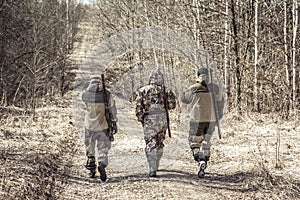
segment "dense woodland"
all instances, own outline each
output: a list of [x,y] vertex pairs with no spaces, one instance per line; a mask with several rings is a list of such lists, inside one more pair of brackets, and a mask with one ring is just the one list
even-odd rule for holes
[[[37,99],[42,96],[57,93],[64,94],[68,88],[67,83],[71,66],[67,59],[76,35],[78,24],[83,20],[94,24],[102,30],[101,37],[105,39],[118,33],[141,27],[152,26],[159,26],[186,33],[208,52],[211,56],[221,74],[221,79],[227,99],[227,110],[242,114],[249,112],[274,113],[284,118],[297,117],[299,110],[299,61],[300,55],[299,48],[300,44],[299,35],[299,0],[252,0],[248,1],[234,0],[149,0],[145,1],[129,0],[124,1],[114,0],[96,0],[91,4],[85,5],[74,0],[27,0],[21,1],[1,0],[0,9],[1,21],[0,28],[1,46],[0,99],[3,106],[12,104],[32,108],[36,106]],[[131,59],[130,62],[137,63],[150,58],[137,51],[139,56],[128,56],[123,59]],[[166,52],[154,52],[163,54]]]
[[72,64],[68,62],[68,55],[73,46],[78,25],[84,14],[83,6],[71,0],[26,0],[22,1],[6,0],[0,0],[0,36],[1,44],[0,81],[0,102],[2,106],[13,104],[27,108],[34,109],[39,102],[39,98],[45,95],[52,96],[57,93],[64,94],[69,87],[71,75],[69,73]]
[[[0,178],[0,199],[184,199],[300,199],[299,166],[300,155],[299,136],[300,85],[299,80],[300,41],[299,36],[299,0],[111,0],[0,0]],[[98,66],[88,65],[102,61],[97,53],[101,44],[117,35],[128,36],[131,31],[150,27],[160,27],[182,33],[201,49],[203,47],[214,63],[213,69],[226,96],[226,114],[222,120],[222,140],[212,138],[213,149],[206,179],[199,180],[195,163],[188,145],[188,119],[185,107],[180,104],[170,112],[172,138],[166,138],[166,146],[158,179],[148,178],[148,167],[144,151],[143,128],[136,120],[134,106],[130,101],[138,84],[147,82],[151,64],[163,66],[169,76],[164,76],[168,87],[175,85],[174,91],[179,100],[181,89],[195,80],[195,66],[185,57],[157,48],[142,49],[134,43],[134,49],[110,58],[110,64],[104,68],[107,87],[112,89],[118,108],[118,133],[110,151],[107,182],[89,179],[85,168],[86,160],[82,128],[83,112],[86,106],[76,99],[87,84],[86,79]],[[106,55],[111,55],[104,49],[99,49]],[[178,45],[185,45],[179,38]]]

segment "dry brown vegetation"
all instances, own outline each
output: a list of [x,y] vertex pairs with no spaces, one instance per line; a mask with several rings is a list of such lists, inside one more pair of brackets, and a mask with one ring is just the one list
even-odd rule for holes
[[77,138],[77,130],[73,128],[72,123],[70,110],[69,106],[70,102],[66,100],[57,99],[42,107],[38,108],[33,118],[31,113],[27,113],[20,108],[12,107],[1,108],[0,135],[1,139],[0,146],[0,156],[1,168],[0,172],[1,180],[1,188],[0,193],[1,199],[58,199],[61,191],[64,186],[72,154],[75,152],[74,145]]
[[[0,106],[0,199],[141,199],[300,199],[300,171],[299,167],[300,153],[300,125],[297,119],[282,120],[282,117],[288,115],[287,108],[291,102],[285,101],[291,87],[285,85],[285,79],[278,75],[278,68],[284,60],[280,45],[274,55],[281,54],[277,59],[270,58],[273,44],[268,42],[266,38],[275,38],[275,32],[265,31],[273,37],[264,37],[265,51],[261,56],[266,58],[267,67],[260,68],[262,75],[259,79],[261,83],[260,93],[262,109],[266,114],[253,113],[252,88],[248,83],[253,81],[247,75],[253,72],[247,56],[242,61],[244,68],[242,95],[243,116],[239,115],[236,109],[236,81],[232,87],[232,105],[222,121],[222,140],[214,138],[211,160],[209,163],[207,176],[203,179],[199,179],[196,174],[196,164],[193,160],[187,141],[187,108],[182,105],[170,114],[171,120],[172,138],[167,138],[158,178],[149,178],[147,162],[144,153],[144,143],[141,125],[137,123],[134,113],[135,104],[125,95],[116,97],[119,130],[109,154],[108,179],[104,184],[98,178],[90,179],[84,166],[86,159],[81,134],[82,130],[77,118],[82,119],[84,109],[80,102],[74,103],[73,98],[79,91],[68,91],[65,96],[55,96],[38,98],[34,114],[28,109],[11,106]],[[193,32],[193,18],[197,14],[195,5],[189,4],[163,6],[155,1],[150,1],[149,5],[140,5],[135,1],[131,1],[136,7],[130,16],[124,15],[130,8],[125,2],[107,1],[104,8],[90,19],[100,23],[82,23],[78,40],[74,45],[75,49],[70,56],[69,62],[83,70],[91,66],[84,66],[84,61],[88,59],[90,49],[102,40],[100,38],[140,25],[145,25],[148,19],[153,25],[166,23],[155,16],[164,16],[164,13],[153,15],[157,3],[160,11],[166,12],[172,28],[188,24],[185,28]],[[214,38],[218,36],[221,21],[213,19],[221,18],[224,4],[220,4],[220,11],[208,10],[208,5],[203,4],[198,21],[206,29],[198,33],[198,39],[207,39],[202,43],[214,54],[218,64],[222,66],[222,52],[218,51],[222,41],[214,42]],[[138,62],[146,58],[152,62],[151,53],[144,51],[139,59],[128,59],[133,55],[139,53],[134,51],[118,58],[105,72],[111,88],[117,87],[118,79]],[[178,58],[177,69],[184,78],[192,82],[194,74],[187,62]],[[276,74],[277,83],[271,85],[269,73]],[[235,68],[231,68],[229,76],[235,81]],[[253,48],[240,47],[250,56]],[[246,2],[241,2],[241,11],[251,5]],[[242,26],[238,35],[243,35],[248,29]],[[268,4],[261,4],[267,17]],[[238,37],[242,46],[248,38]],[[238,11],[238,21],[243,19],[242,12]],[[107,13],[112,14],[111,18],[100,18]],[[126,92],[132,92],[127,81]],[[192,9],[185,18],[181,18],[187,11]],[[144,16],[144,8],[148,8],[148,13]],[[262,20],[262,24],[275,23]],[[276,4],[274,11],[282,8]],[[231,61],[235,58],[231,51]],[[275,25],[282,28],[278,21]],[[293,7],[289,3],[288,10]],[[123,4],[124,10],[119,9]],[[117,18],[118,14],[124,18]],[[245,23],[239,21],[240,26]]]
[[[208,173],[204,179],[198,179],[196,172],[196,164],[192,159],[187,143],[186,127],[174,123],[175,114],[171,112],[173,138],[167,138],[165,152],[157,178],[149,178],[147,165],[143,149],[144,144],[140,125],[134,120],[134,105],[117,98],[117,103],[119,110],[119,131],[110,153],[110,164],[108,168],[109,179],[104,184],[99,178],[93,179],[88,178],[84,165],[86,160],[82,141],[78,138],[79,130],[73,126],[72,111],[68,94],[65,99],[59,99],[37,109],[36,117],[32,118],[30,114],[16,108],[5,108],[1,118],[1,172],[1,199],[8,199],[197,199],[201,198],[212,199],[298,199],[300,190],[299,163],[300,148],[298,143],[300,127],[299,122],[271,120],[270,116],[259,115],[246,118],[242,121],[236,121],[234,115],[228,113],[222,123],[223,139],[213,139],[213,145],[212,158],[209,164]],[[279,134],[280,138],[279,159],[277,165],[276,156],[276,151]]]

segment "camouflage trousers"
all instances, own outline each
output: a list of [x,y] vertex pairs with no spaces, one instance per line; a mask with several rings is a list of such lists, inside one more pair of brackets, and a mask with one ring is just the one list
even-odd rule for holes
[[161,159],[163,154],[164,143],[167,128],[166,115],[164,114],[160,114],[156,115],[147,115],[144,120],[144,139],[146,144],[145,151],[146,156],[149,166],[150,171],[157,171],[159,167],[160,159]]
[[97,147],[98,158],[98,162],[100,162],[104,164],[106,167],[108,164],[108,151],[110,150],[111,146],[111,142],[109,139],[107,129],[102,131],[98,131],[96,132],[85,129],[84,141],[86,149],[86,153],[87,157],[91,157],[94,156],[95,158],[95,152]]
[[189,139],[188,137],[190,147],[192,150],[193,156],[196,162],[197,161],[203,160],[208,161],[210,157],[210,153],[211,143],[210,141],[216,124],[215,122],[190,122]]
[[163,141],[164,143],[167,127],[166,117],[165,113],[161,113],[163,114],[155,115],[147,115],[144,120],[144,127],[143,125],[144,133],[144,139],[146,144],[145,151],[145,152],[149,152],[157,150],[163,149],[164,146]]

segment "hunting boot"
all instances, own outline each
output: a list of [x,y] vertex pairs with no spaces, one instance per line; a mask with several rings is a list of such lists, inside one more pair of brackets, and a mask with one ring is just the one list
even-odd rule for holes
[[95,158],[94,156],[88,156],[88,159],[86,165],[85,164],[86,170],[87,168],[90,172],[89,173],[90,178],[95,178],[96,171],[96,167]]
[[198,164],[198,176],[199,178],[203,178],[205,175],[205,170],[207,167],[207,162],[203,160],[200,160]]
[[107,177],[105,169],[106,165],[100,162],[99,163],[98,170],[100,174],[100,178],[102,181],[106,181]]

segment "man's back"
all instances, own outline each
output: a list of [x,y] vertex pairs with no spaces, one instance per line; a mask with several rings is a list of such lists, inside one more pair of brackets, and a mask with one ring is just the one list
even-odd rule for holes
[[[105,91],[98,89],[100,88],[94,89],[88,89],[82,93],[82,100],[84,101],[87,106],[88,111],[85,118],[85,126],[88,130],[95,131],[100,131],[108,128],[108,125],[105,116],[104,92]],[[109,98],[111,92],[107,91],[106,90],[106,94]]]
[[138,102],[140,103],[140,106],[143,106],[144,111],[147,112],[162,109],[160,110],[164,110],[164,93],[163,86],[151,85],[146,85],[139,90],[139,93],[137,101]]
[[214,110],[213,99],[213,92],[217,95],[219,94],[218,87],[217,85],[207,84],[209,85],[203,85],[199,83],[197,83],[191,87],[192,102],[193,108],[191,112],[191,116],[190,116],[192,121],[207,122],[216,121],[216,118]]

